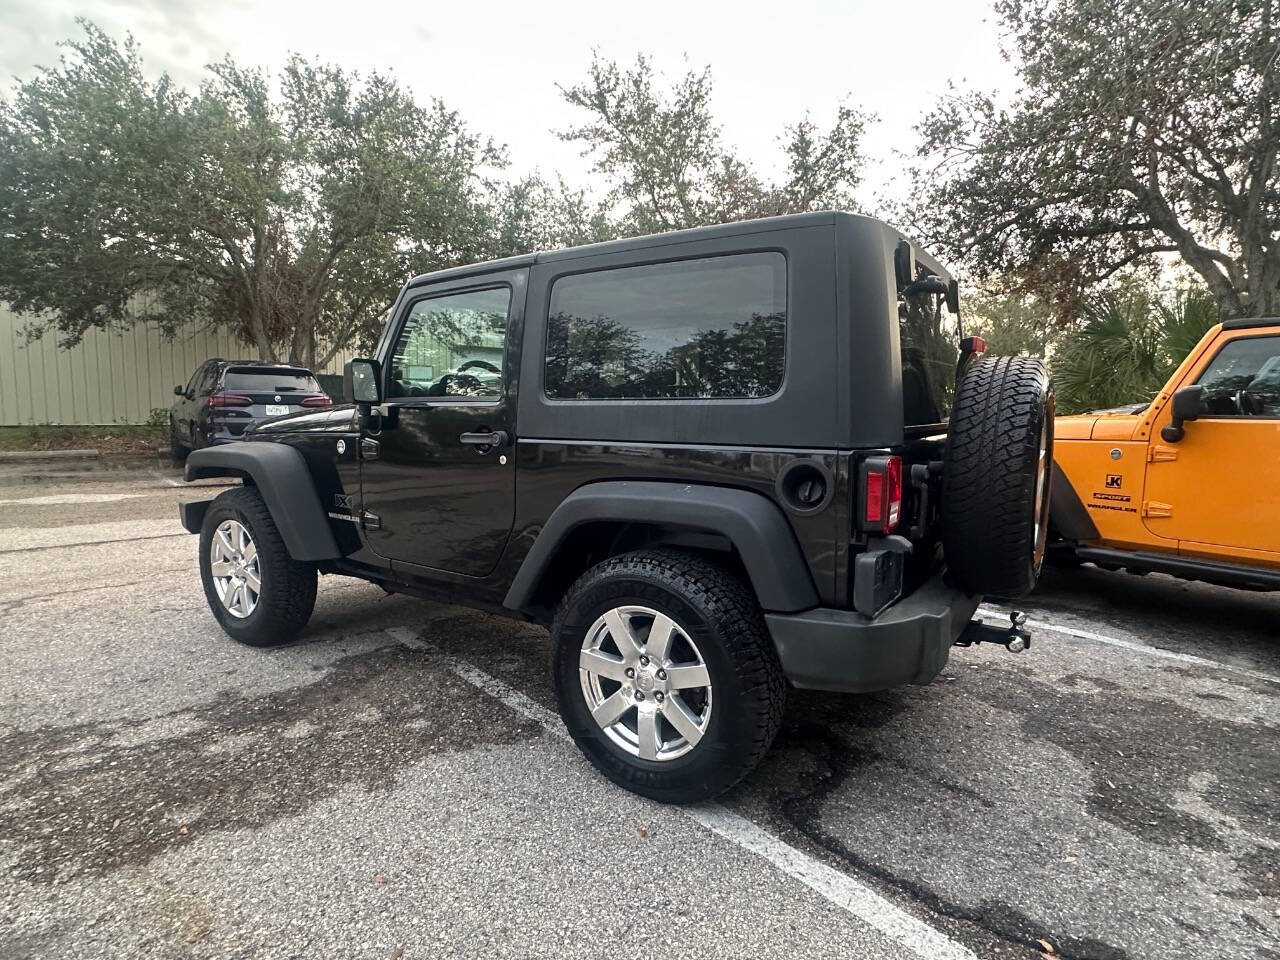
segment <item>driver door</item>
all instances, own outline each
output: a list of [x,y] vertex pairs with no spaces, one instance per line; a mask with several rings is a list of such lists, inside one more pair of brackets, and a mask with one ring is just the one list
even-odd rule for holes
[[518,351],[508,349],[518,334],[528,271],[513,271],[427,289],[403,305],[391,336],[392,348],[384,368],[384,403],[376,410],[362,444],[361,488],[368,546],[409,574],[417,567],[483,578],[496,567],[512,527],[514,515],[514,376],[507,362],[518,363]]
[[1160,440],[1160,429],[1171,420],[1168,403],[1153,427],[1143,506],[1144,523],[1153,534],[1178,541],[1180,553],[1230,560],[1256,560],[1280,563],[1280,408],[1280,335],[1245,330],[1224,332],[1206,352],[1209,359],[1187,377],[1183,385],[1200,384],[1203,389],[1203,411],[1198,419],[1186,422],[1184,439],[1174,445]]

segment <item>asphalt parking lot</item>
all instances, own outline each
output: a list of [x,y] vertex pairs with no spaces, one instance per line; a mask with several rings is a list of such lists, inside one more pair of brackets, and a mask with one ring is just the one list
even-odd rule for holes
[[217,629],[200,592],[195,540],[176,523],[177,500],[210,494],[185,485],[165,462],[0,464],[0,861],[0,957],[788,957],[1280,958],[1280,597],[1093,570],[1052,570],[1029,603],[1036,641],[1028,654],[961,648],[935,683],[873,696],[793,695],[782,734],[761,768],[720,803],[686,809],[658,806],[607,784],[566,741],[551,711],[547,634],[530,625],[400,597],[356,581],[324,577],[313,623],[299,643],[269,652],[236,646]]

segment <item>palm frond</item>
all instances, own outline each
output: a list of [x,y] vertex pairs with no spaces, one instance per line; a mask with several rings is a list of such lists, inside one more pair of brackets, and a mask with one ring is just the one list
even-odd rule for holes
[[1209,328],[1219,320],[1215,300],[1202,288],[1193,288],[1156,298],[1134,293],[1108,293],[1092,299],[1084,307],[1081,326],[1065,335],[1055,346],[1051,362],[1059,409],[1063,412],[1076,412],[1149,401]]

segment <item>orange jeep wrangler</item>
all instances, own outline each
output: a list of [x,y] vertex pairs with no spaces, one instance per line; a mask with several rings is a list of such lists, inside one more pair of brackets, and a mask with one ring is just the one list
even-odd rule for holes
[[1256,589],[1280,589],[1280,318],[1231,320],[1211,329],[1149,404],[1055,419],[1055,478],[1051,488],[1051,558],[1092,562],[1103,568],[1161,572],[1188,579]]

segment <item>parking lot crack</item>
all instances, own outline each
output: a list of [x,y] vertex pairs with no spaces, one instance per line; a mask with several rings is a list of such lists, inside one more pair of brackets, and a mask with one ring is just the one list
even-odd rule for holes
[[[1042,925],[1007,903],[988,899],[970,907],[948,898],[925,883],[900,874],[862,854],[822,826],[821,813],[828,798],[837,792],[844,782],[883,758],[838,736],[829,725],[809,722],[785,727],[779,738],[780,746],[800,749],[812,760],[809,768],[787,789],[772,799],[773,806],[780,818],[803,837],[851,869],[907,896],[933,913],[971,926],[1000,941],[1041,952]],[[1127,960],[1127,951],[1095,938],[1052,937],[1053,956],[1068,960]],[[963,785],[938,783],[938,778],[932,777],[936,785],[958,792],[991,807],[989,801]]]
[[156,582],[154,576],[148,578],[131,581],[115,582],[98,586],[81,586],[64,590],[48,590],[38,593],[4,600],[0,600],[0,613],[10,612],[25,607],[28,603],[39,602],[63,596],[81,594],[97,591],[120,589],[128,587],[150,584]]
[[35,552],[93,546],[109,545],[123,543],[183,537],[191,537],[189,533],[184,531],[179,533],[161,534],[136,537],[127,537],[112,539],[56,544],[49,544],[37,546],[8,548],[0,549],[0,555]]

